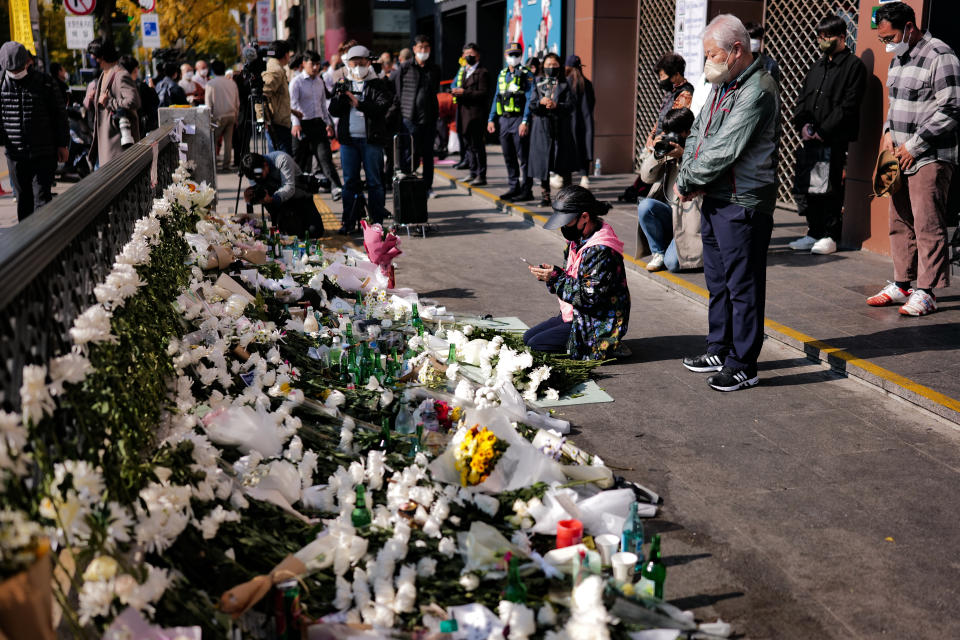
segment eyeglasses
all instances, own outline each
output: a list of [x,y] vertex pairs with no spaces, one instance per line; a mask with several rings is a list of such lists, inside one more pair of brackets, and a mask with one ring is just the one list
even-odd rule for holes
[[892,36],[883,37],[879,37],[879,39],[880,43],[885,45],[888,44],[892,43],[894,38],[897,36],[893,35],[890,35]]

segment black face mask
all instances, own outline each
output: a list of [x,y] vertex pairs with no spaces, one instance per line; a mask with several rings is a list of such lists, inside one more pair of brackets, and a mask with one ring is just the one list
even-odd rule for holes
[[543,71],[546,77],[555,78],[559,76],[560,68],[558,67],[544,67]]
[[468,65],[472,66],[477,63],[477,57],[474,55],[468,55],[464,57],[465,61]]
[[673,89],[674,85],[672,81],[668,78],[669,79],[660,80],[658,83],[659,87],[664,91],[668,91]]
[[582,239],[583,231],[576,226],[566,226],[561,227],[561,232],[564,238],[571,242],[578,242]]

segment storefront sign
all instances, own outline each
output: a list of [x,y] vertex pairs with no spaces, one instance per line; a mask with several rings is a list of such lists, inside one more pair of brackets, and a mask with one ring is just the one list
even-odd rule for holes
[[704,56],[703,51],[702,38],[707,22],[707,0],[677,0],[675,18],[674,51],[682,56],[686,63],[685,77],[694,83],[702,73]]

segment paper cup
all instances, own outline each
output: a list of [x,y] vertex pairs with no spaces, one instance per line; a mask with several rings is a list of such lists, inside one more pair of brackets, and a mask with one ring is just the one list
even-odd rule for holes
[[612,555],[611,560],[614,578],[619,581],[624,582],[631,581],[633,576],[638,558],[636,554],[628,552],[617,552]]
[[594,538],[595,545],[600,554],[603,566],[610,566],[612,556],[619,551],[620,537],[612,534],[602,534]]

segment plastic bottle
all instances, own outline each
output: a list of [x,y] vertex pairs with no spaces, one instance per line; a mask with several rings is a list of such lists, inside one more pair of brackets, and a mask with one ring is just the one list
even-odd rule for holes
[[598,177],[602,175],[602,164],[600,158],[595,158],[594,163],[593,177]]
[[308,306],[306,310],[303,326],[304,326],[304,333],[315,333],[319,331],[319,324],[313,310],[312,306]]
[[643,555],[644,533],[642,521],[638,514],[638,503],[635,501],[631,504],[629,513],[624,523],[621,538],[621,550],[625,552],[630,552],[636,554],[640,563],[643,561]]

